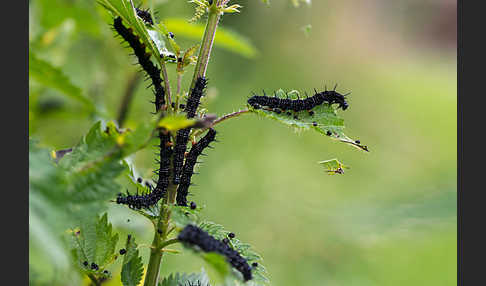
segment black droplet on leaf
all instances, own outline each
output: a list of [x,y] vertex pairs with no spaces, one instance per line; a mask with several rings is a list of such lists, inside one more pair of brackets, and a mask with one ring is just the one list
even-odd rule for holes
[[356,140],[355,142],[356,144],[360,144],[360,140]]
[[257,262],[253,262],[252,265],[252,267],[258,267],[258,263]]
[[194,210],[195,208],[196,210],[197,206],[195,202],[191,202],[190,204],[190,208]]
[[312,122],[313,126],[317,126],[318,125],[317,122]]
[[174,34],[172,32],[168,32],[169,37],[172,39],[174,38]]
[[137,182],[140,183],[142,183],[143,180],[140,176],[138,179],[137,177]]
[[83,264],[84,266],[88,266],[88,262],[86,261],[84,261]]
[[331,136],[333,134],[329,131],[327,131],[326,134],[327,136]]
[[235,238],[235,234],[231,232],[228,234],[228,237],[232,239]]
[[120,249],[119,251],[120,255],[124,255],[126,253],[126,249]]

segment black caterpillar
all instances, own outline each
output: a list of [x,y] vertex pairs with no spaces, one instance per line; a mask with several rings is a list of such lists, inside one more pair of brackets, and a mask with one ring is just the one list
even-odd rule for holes
[[245,282],[252,279],[252,269],[245,258],[244,258],[235,250],[228,245],[216,239],[203,230],[196,226],[192,225],[188,225],[178,234],[178,239],[182,242],[189,245],[195,245],[199,247],[202,251],[207,252],[215,252],[225,256],[227,261],[237,270],[242,273]]
[[310,110],[317,106],[322,104],[326,102],[331,105],[335,103],[339,104],[338,108],[342,108],[342,110],[346,110],[349,106],[345,99],[345,95],[340,94],[334,90],[327,91],[319,92],[316,91],[314,96],[303,99],[298,99],[294,100],[287,98],[270,97],[265,95],[263,96],[254,95],[248,99],[248,104],[254,108],[259,109],[263,106],[274,109],[285,110],[292,110],[296,112],[306,110]]
[[200,139],[197,143],[193,145],[186,158],[185,162],[180,179],[180,183],[177,190],[177,198],[176,196],[177,205],[182,206],[187,206],[187,198],[189,186],[191,185],[191,178],[194,173],[194,168],[197,162],[197,158],[200,156],[204,149],[208,147],[210,143],[215,140],[216,131],[214,129],[210,129],[205,136]]
[[117,204],[122,204],[127,205],[131,208],[134,209],[149,208],[154,205],[165,195],[165,191],[160,189],[156,188],[149,193],[144,195],[132,195],[127,192],[127,195],[119,194],[116,201]]
[[141,9],[137,8],[136,9],[136,13],[139,18],[140,18],[147,24],[154,25],[152,17],[148,9],[146,10]]
[[119,194],[116,201],[117,204],[123,204],[128,206],[133,209],[149,208],[154,205],[158,203],[159,200],[165,196],[169,184],[170,168],[170,157],[172,153],[172,150],[169,143],[170,142],[170,138],[169,134],[165,134],[161,130],[159,134],[160,142],[160,154],[159,169],[154,171],[158,175],[158,179],[156,187],[152,189],[152,187],[149,183],[147,186],[151,191],[150,193],[142,195],[137,194],[135,195],[130,195],[128,192],[127,195]]
[[139,41],[139,37],[134,34],[133,33],[131,28],[126,28],[122,23],[122,19],[119,17],[115,17],[113,27],[118,34],[127,42],[133,50],[135,55],[137,58],[139,63],[151,79],[154,88],[156,111],[159,111],[165,103],[165,90],[162,84],[162,80],[160,74],[160,69],[155,66],[150,59],[150,53],[146,53],[145,45]]
[[[160,143],[159,147],[160,153],[159,169],[154,171],[158,176],[157,184],[155,188],[150,187],[151,192],[143,195],[130,195],[129,193],[126,195],[119,194],[116,201],[119,204],[123,204],[135,209],[148,208],[156,204],[166,193],[169,184],[170,168],[170,157],[172,154],[172,149],[170,146],[170,136],[162,131],[159,132]],[[160,76],[160,70],[154,65],[150,59],[150,54],[146,52],[144,44],[139,42],[139,37],[133,34],[132,29],[127,28],[123,25],[120,17],[115,17],[113,27],[124,40],[128,42],[143,69],[150,77],[155,90],[155,102],[156,112],[160,111],[165,103],[165,90],[162,85],[162,80]],[[145,21],[148,19],[152,20],[151,16],[148,12],[137,8],[137,15]]]
[[[184,162],[184,155],[187,149],[187,143],[189,138],[190,128],[186,128],[178,131],[177,133],[175,146],[174,149],[174,161],[173,159],[174,174],[173,183],[177,185],[180,183],[180,178]],[[207,83],[206,79],[203,77],[198,77],[196,81],[195,86],[192,90],[187,100],[184,111],[187,113],[187,118],[193,118],[195,115],[200,102],[200,98],[203,96],[205,87],[206,87]]]

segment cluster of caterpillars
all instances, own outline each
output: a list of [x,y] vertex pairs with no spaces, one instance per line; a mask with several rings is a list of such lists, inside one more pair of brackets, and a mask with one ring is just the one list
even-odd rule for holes
[[[189,152],[186,153],[191,128],[185,128],[177,132],[176,141],[174,145],[171,141],[170,134],[162,130],[159,131],[160,144],[158,147],[160,151],[160,160],[157,161],[158,165],[158,169],[154,171],[158,177],[157,183],[155,187],[149,187],[150,192],[143,194],[119,194],[116,200],[117,204],[123,204],[135,209],[149,208],[154,205],[165,196],[170,182],[171,170],[173,170],[173,184],[178,185],[176,203],[181,206],[187,206],[187,197],[192,175],[198,158],[211,142],[215,140],[216,130],[210,129],[207,133],[200,141],[194,144]],[[133,30],[124,26],[120,17],[115,17],[113,25],[114,29],[129,45],[143,70],[151,80],[151,84],[154,88],[156,113],[158,112],[165,106],[165,90],[162,84],[162,79],[160,75],[161,70],[150,60],[151,54],[147,52],[144,44],[140,42],[139,37],[133,33]],[[208,81],[203,77],[198,77],[194,87],[191,91],[185,105],[180,106],[184,108],[187,118],[194,118]],[[146,24],[153,25],[152,15],[146,10],[137,9],[136,10],[137,14]],[[172,164],[171,169],[171,157],[173,157]]]

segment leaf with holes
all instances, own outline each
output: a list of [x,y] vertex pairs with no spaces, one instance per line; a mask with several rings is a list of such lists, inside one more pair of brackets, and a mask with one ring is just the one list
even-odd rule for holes
[[[308,130],[312,129],[335,140],[345,143],[364,151],[368,151],[367,146],[361,145],[360,141],[349,138],[343,131],[345,127],[344,124],[344,120],[337,115],[336,108],[331,105],[325,103],[313,108],[311,113],[308,111],[302,111],[296,112],[289,110],[278,113],[268,108],[255,109],[249,105],[249,110],[263,117],[272,119],[298,130]],[[280,89],[274,94],[280,98],[286,98],[286,96],[292,99],[297,99],[300,97],[299,92],[294,90],[287,93]]]
[[[265,267],[262,264],[262,257],[252,249],[250,244],[245,243],[241,241],[236,237],[229,240],[229,245],[239,253],[244,258],[245,258],[250,265],[255,262],[259,264],[257,267],[252,269],[253,278],[250,282],[254,285],[266,285],[270,282],[266,276],[267,274]],[[201,221],[198,225],[201,229],[205,231],[210,235],[219,240],[227,238],[230,231],[226,230],[222,225],[207,221]],[[223,268],[218,269],[219,265],[218,259],[211,256],[207,257],[203,256],[204,259],[219,271],[219,273],[224,274],[225,273]],[[235,279],[242,282],[242,278],[240,273],[233,269],[233,271],[228,272],[232,275],[226,275],[226,279],[230,280]]]

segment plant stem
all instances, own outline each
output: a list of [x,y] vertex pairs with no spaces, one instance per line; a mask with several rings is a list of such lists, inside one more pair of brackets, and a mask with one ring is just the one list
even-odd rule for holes
[[161,244],[162,249],[163,248],[169,245],[174,244],[180,242],[177,238],[173,238],[173,239],[166,240],[165,242]]
[[98,279],[92,274],[88,274],[88,276],[91,280],[95,286],[97,286],[101,285],[100,281],[98,281]]
[[166,241],[171,212],[170,208],[175,202],[176,185],[170,184],[168,188],[168,194],[167,198],[164,198],[159,215],[159,219],[155,226],[154,234],[154,238],[152,243],[150,256],[144,283],[144,286],[155,286],[158,278],[163,252],[161,251],[164,246],[168,245],[167,242],[172,240]]
[[218,118],[208,127],[197,130],[197,131],[191,136],[196,137],[203,133],[208,129],[213,127],[213,126],[226,120],[232,118],[237,117],[242,114],[248,113],[249,111],[248,109],[244,109],[244,110],[235,111],[235,112],[228,114],[222,116]]
[[162,60],[161,66],[161,70],[163,77],[165,89],[167,96],[167,106],[170,106],[172,101],[171,96],[170,84],[169,83],[168,76],[164,60]]
[[[176,198],[177,186],[172,184],[169,184],[167,196],[163,201],[154,233],[154,238],[152,244],[150,256],[144,283],[144,286],[155,286],[157,282],[161,262],[163,254],[161,247],[176,242],[172,240],[165,240],[167,239],[171,213],[170,208],[174,203]],[[218,3],[214,3],[210,8],[205,32],[203,38],[191,85],[191,90],[195,85],[197,78],[205,76],[208,63],[217,27],[220,17],[220,13],[218,9]],[[171,96],[165,64],[161,62],[161,68],[164,80],[165,87],[167,94],[167,105],[170,106],[171,102]]]
[[194,73],[190,89],[194,88],[197,78],[205,76],[213,44],[216,31],[219,21],[221,15],[217,8],[218,4],[217,3],[210,6],[207,23],[202,41],[201,46],[198,57]]
[[134,73],[134,74],[130,76],[129,80],[126,86],[125,93],[122,99],[122,100],[118,113],[117,121],[119,125],[119,127],[122,127],[128,113],[129,108],[131,104],[135,89],[139,82],[142,76],[138,73]]

